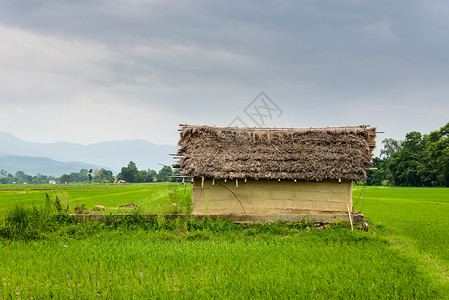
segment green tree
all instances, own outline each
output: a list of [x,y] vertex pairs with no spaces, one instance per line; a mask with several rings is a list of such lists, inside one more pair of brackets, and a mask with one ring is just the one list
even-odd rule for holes
[[398,152],[401,149],[402,145],[402,141],[391,139],[393,138],[387,138],[382,141],[383,147],[383,148],[380,152],[380,157],[382,157],[386,159],[392,159],[394,155],[394,153]]
[[93,177],[94,182],[105,183],[109,183],[114,182],[113,174],[112,171],[102,168],[102,169],[94,171],[94,179]]
[[373,166],[378,168],[378,171],[368,173],[367,183],[372,184],[378,184],[382,180],[391,180],[395,185],[408,186],[442,186],[449,187],[449,123],[438,130],[433,131],[429,134],[422,135],[420,132],[414,131],[407,133],[403,142],[390,139],[383,140],[384,148],[381,152],[381,158],[373,158]]
[[449,123],[448,123],[437,131],[433,131],[428,135],[424,137],[426,143],[425,156],[424,163],[425,161],[425,167],[422,173],[422,179],[427,186],[442,186],[449,187]]
[[93,170],[94,169],[90,169],[88,172],[88,178],[89,182],[92,182],[93,178],[92,174]]
[[148,178],[150,178],[152,179],[148,182],[152,182],[156,179],[157,181],[157,172],[155,170],[149,169],[148,170]]
[[89,173],[87,169],[82,169],[78,172],[74,172],[70,173],[71,178],[71,182],[80,183],[85,182],[89,182]]
[[59,178],[59,182],[63,183],[67,183],[70,182],[70,175],[66,174],[64,174]]
[[14,175],[13,175],[9,173],[8,172],[7,179],[8,183],[10,183],[10,184],[14,182],[15,178]]
[[132,161],[130,161],[127,167],[122,167],[121,171],[117,176],[118,179],[121,180],[125,180],[126,182],[135,183],[138,178],[138,170],[136,164]]
[[165,166],[158,172],[157,177],[157,181],[162,182],[166,182],[170,181],[170,177],[173,173],[172,168],[169,166]]
[[388,171],[386,167],[386,161],[380,158],[374,156],[373,161],[373,165],[372,167],[378,169],[376,170],[367,172],[367,177],[366,184],[369,185],[381,185],[383,181],[388,179],[387,178]]
[[420,175],[422,171],[424,166],[421,160],[421,153],[408,150],[414,148],[413,144],[412,147],[407,149],[403,148],[395,154],[392,160],[388,162],[389,168],[392,173],[392,177],[395,185],[406,186],[422,186]]
[[13,175],[2,169],[1,171],[0,169],[0,184],[11,184],[13,180]]
[[17,183],[31,183],[33,177],[30,175],[25,174],[25,172],[21,171],[17,171],[15,175],[14,181]]
[[51,176],[44,175],[40,174],[38,174],[32,178],[32,183],[35,184],[45,184],[49,182],[50,180],[54,180],[55,179]]
[[139,171],[137,176],[138,180],[135,182],[145,183],[149,183],[154,181],[152,180],[156,177],[157,173],[154,171],[150,169],[148,170],[143,170]]
[[413,131],[411,132],[406,134],[406,136],[405,141],[404,141],[402,146],[403,149],[412,153],[420,154],[420,152],[424,150],[425,144],[422,134],[419,132]]

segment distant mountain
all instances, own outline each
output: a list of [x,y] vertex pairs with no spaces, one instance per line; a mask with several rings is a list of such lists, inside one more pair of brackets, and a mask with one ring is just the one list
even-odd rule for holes
[[157,171],[162,168],[161,164],[166,165],[173,165],[173,158],[168,154],[177,152],[177,147],[172,145],[158,145],[141,140],[112,141],[85,145],[67,142],[47,143],[40,143],[23,141],[6,132],[0,132],[0,155],[7,156],[21,156],[47,158],[61,162],[73,162],[73,161],[102,166],[111,170],[116,174],[131,161],[134,161],[139,169],[153,169]]
[[97,165],[78,162],[62,162],[53,160],[48,158],[36,157],[14,156],[0,156],[0,170],[5,170],[14,175],[18,171],[24,171],[26,174],[35,176],[36,174],[51,175],[58,177],[64,174],[69,174],[72,172],[78,172],[82,169],[101,169],[102,167]]
[[0,154],[3,155],[24,156],[45,157],[49,157],[47,153],[41,151],[36,147],[36,143],[27,142],[19,139],[8,133],[4,132],[0,132]]

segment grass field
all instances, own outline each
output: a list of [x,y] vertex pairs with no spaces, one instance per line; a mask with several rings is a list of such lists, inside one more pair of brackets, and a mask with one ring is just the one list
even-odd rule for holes
[[412,257],[416,260],[419,266],[429,270],[436,279],[449,284],[449,278],[449,188],[414,188],[392,187],[367,187],[365,197],[357,200],[361,193],[361,188],[357,187],[354,191],[354,202],[358,203],[354,208],[362,211],[368,219],[375,227],[376,231],[387,238],[389,242],[393,247],[407,256]]
[[8,209],[16,205],[21,205],[28,206],[43,203],[46,197],[46,193],[53,197],[58,196],[63,202],[68,204],[72,212],[76,206],[84,204],[86,208],[92,210],[95,205],[103,205],[106,209],[106,213],[121,213],[130,212],[125,209],[120,209],[119,206],[125,204],[133,203],[142,208],[142,212],[150,214],[167,213],[190,213],[191,186],[172,183],[152,183],[150,184],[82,184],[66,185],[62,184],[56,185],[0,185],[0,216],[4,215]]
[[[345,225],[336,225],[324,230],[318,230],[305,224],[238,225],[228,222],[181,220],[170,222],[161,218],[151,223],[139,222],[79,223],[64,219],[46,234],[30,240],[5,239],[0,244],[0,298],[59,298],[100,299],[159,298],[163,299],[182,298],[215,298],[252,299],[263,298],[360,299],[449,299],[449,254],[447,229],[449,212],[449,189],[438,189],[375,187],[366,187],[365,198],[359,198],[361,187],[356,187],[354,193],[355,208],[362,211],[369,220],[370,228],[368,232],[352,231]],[[185,208],[185,197],[190,198],[190,186],[184,191],[185,186],[171,185],[77,186],[59,186],[52,196],[59,195],[72,206],[82,203],[89,207],[104,205],[112,212],[118,205],[131,202],[141,205],[145,211],[166,212],[176,203]],[[28,204],[45,199],[45,186],[31,186],[0,186],[0,207],[5,217],[16,203]]]

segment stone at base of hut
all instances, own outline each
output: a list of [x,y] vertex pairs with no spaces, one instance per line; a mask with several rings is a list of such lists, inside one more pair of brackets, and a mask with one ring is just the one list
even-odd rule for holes
[[[207,218],[214,220],[216,219],[225,220],[229,220],[240,223],[247,223],[251,224],[256,223],[268,223],[280,221],[285,222],[290,224],[298,222],[302,222],[306,221],[315,224],[320,227],[325,228],[329,228],[331,223],[350,222],[348,214],[316,215],[309,214],[301,215],[194,215],[172,214],[163,214],[161,215],[153,214],[151,215],[142,215],[145,219],[150,220],[160,217],[163,217],[168,220],[173,220],[179,218],[195,218],[201,220]],[[365,222],[364,215],[360,213],[352,213],[351,215],[353,223],[358,228],[367,230],[368,224]],[[92,220],[104,220],[105,214],[84,216],[84,215],[75,214],[75,215]],[[112,218],[132,218],[136,215],[128,214],[113,214],[108,216]]]
[[[296,222],[307,221],[318,225],[316,226],[320,226],[325,224],[343,222],[350,222],[349,215],[347,214],[309,214],[269,215],[245,215],[241,214],[219,215],[192,215],[201,218],[208,216],[212,219],[226,219],[238,222],[253,223],[263,223],[268,222],[268,223],[280,221],[287,222]],[[356,212],[351,214],[352,222],[361,228],[366,228],[364,224],[366,224],[363,214]]]
[[363,221],[364,222],[360,222],[356,224],[357,228],[360,229],[367,231],[368,231],[369,227],[369,224],[367,222]]

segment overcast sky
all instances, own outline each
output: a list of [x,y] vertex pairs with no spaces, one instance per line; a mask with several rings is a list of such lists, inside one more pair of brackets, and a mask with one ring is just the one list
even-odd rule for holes
[[[45,142],[66,141],[86,144],[108,140],[141,139],[160,144],[177,144],[179,123],[227,126],[238,117],[236,125],[290,127],[330,126],[368,124],[386,132],[378,140],[389,137],[402,140],[406,133],[414,130],[426,133],[438,129],[449,121],[449,2],[428,0],[383,1],[345,0],[274,1],[90,0],[1,0],[0,8],[0,129],[25,140]],[[261,91],[266,94],[255,100]]]

